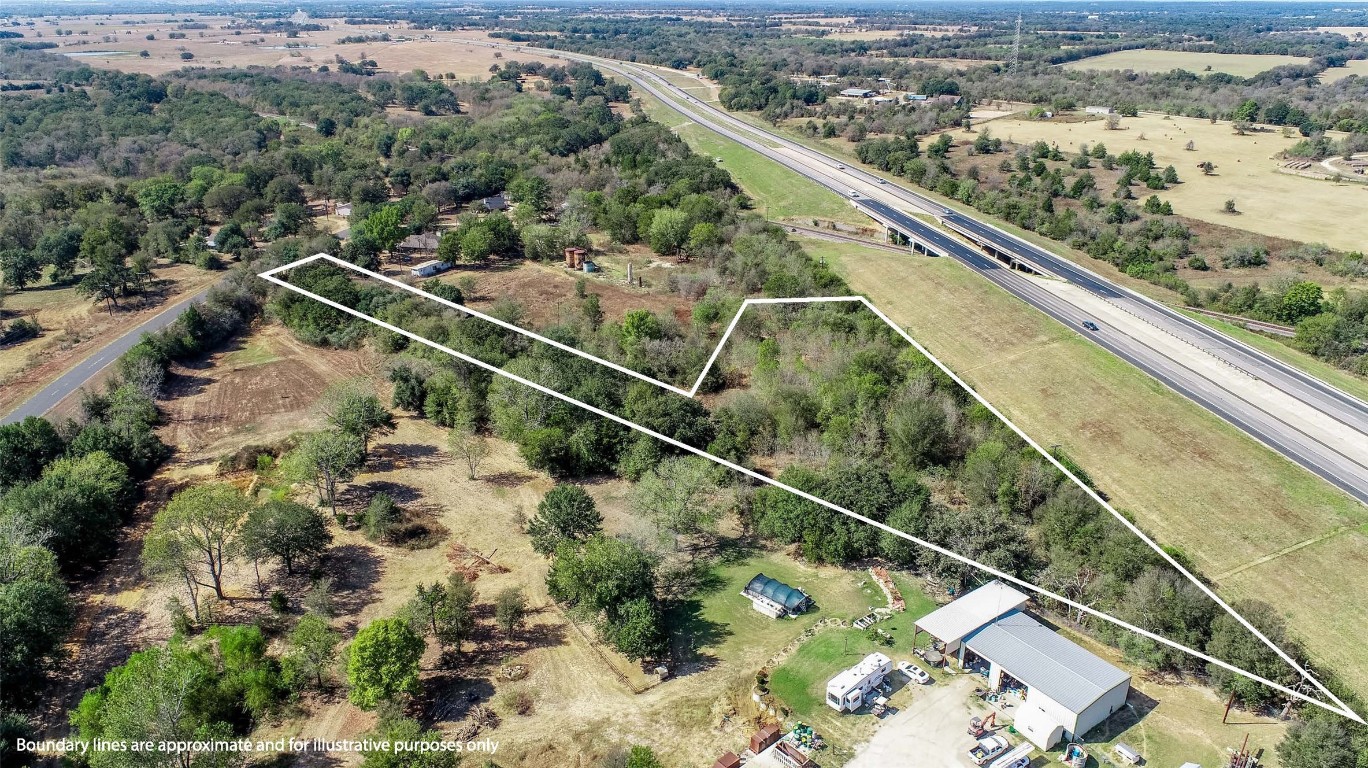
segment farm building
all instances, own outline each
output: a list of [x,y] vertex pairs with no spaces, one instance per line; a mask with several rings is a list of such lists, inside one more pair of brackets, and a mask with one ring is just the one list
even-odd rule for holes
[[491,212],[505,210],[508,206],[507,202],[503,193],[500,193],[495,195],[482,199],[481,204],[485,210]]
[[749,581],[741,594],[751,600],[754,609],[773,618],[801,614],[810,606],[811,600],[807,593],[759,573]]
[[960,667],[985,673],[989,690],[1019,690],[1024,695],[1013,726],[1041,749],[1049,749],[1062,740],[1077,740],[1125,704],[1130,685],[1130,675],[1067,639],[1022,611],[1028,596],[995,580],[960,599],[925,616],[915,624],[915,632],[927,631],[948,656],[957,658]]
[[412,277],[430,277],[445,271],[451,268],[451,263],[437,260],[429,260],[413,266],[410,271]]
[[1084,110],[1085,114],[1102,115],[1107,115],[1112,114],[1112,108],[1104,106],[1087,106]]
[[415,257],[430,257],[436,253],[440,238],[434,233],[420,233],[410,235],[395,246],[395,255],[406,261],[411,260]]
[[854,98],[868,98],[877,95],[876,91],[863,88],[847,88],[840,91],[839,95]]
[[855,666],[842,672],[828,682],[826,692],[827,705],[839,712],[856,711],[863,706],[869,694],[877,690],[892,669],[892,663],[889,657],[881,653],[876,652],[870,654]]

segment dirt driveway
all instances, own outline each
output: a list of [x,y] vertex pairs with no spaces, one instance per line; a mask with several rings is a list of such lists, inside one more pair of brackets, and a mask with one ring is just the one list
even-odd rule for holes
[[940,674],[933,685],[919,691],[919,695],[903,709],[884,720],[868,743],[856,748],[857,756],[847,764],[845,768],[895,768],[908,765],[908,755],[918,755],[918,768],[975,768],[967,753],[975,741],[965,732],[970,716],[982,713],[969,707],[975,684],[973,676]]

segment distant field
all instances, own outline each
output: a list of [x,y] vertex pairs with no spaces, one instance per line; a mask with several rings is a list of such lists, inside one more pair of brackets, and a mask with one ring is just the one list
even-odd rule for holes
[[1320,76],[1321,83],[1332,83],[1349,76],[1356,75],[1363,77],[1368,77],[1368,60],[1354,60],[1347,62],[1346,66],[1326,69]]
[[[1005,118],[980,124],[997,137],[1021,143],[1040,141],[1058,145],[1066,154],[1077,152],[1079,145],[1103,143],[1113,155],[1129,150],[1153,153],[1158,166],[1174,165],[1183,183],[1157,194],[1172,203],[1175,213],[1195,219],[1302,242],[1320,242],[1342,250],[1361,250],[1368,239],[1368,218],[1361,214],[1368,205],[1368,186],[1313,179],[1278,172],[1274,156],[1298,142],[1301,136],[1284,137],[1278,130],[1237,136],[1229,123],[1143,112],[1139,117],[1121,119],[1121,130],[1106,130],[1105,121],[1065,122]],[[1196,166],[1204,160],[1216,164],[1215,176],[1203,176]],[[1223,202],[1234,198],[1242,215],[1234,216],[1223,212]],[[1184,150],[1188,141],[1194,142],[1194,151]]]
[[[489,66],[500,63],[501,55],[494,50],[461,43],[456,38],[485,38],[479,31],[427,32],[383,25],[347,25],[340,19],[315,19],[330,28],[322,31],[302,32],[293,40],[281,34],[237,33],[223,28],[233,20],[227,17],[195,16],[196,21],[209,25],[209,29],[184,31],[186,39],[169,39],[179,25],[167,22],[164,14],[136,15],[64,18],[58,26],[43,24],[37,29],[46,35],[43,39],[61,43],[54,51],[94,67],[156,75],[189,66],[212,67],[335,66],[337,56],[354,61],[364,58],[374,59],[383,70],[403,74],[419,68],[434,76],[451,73],[460,79],[487,79]],[[401,41],[338,44],[338,38],[365,34],[413,38]],[[519,52],[501,54],[509,59],[557,63],[548,56]],[[57,27],[77,33],[58,39],[51,34]],[[193,60],[181,59],[183,52],[193,54]],[[150,54],[145,58],[139,55],[144,49]]]
[[1166,72],[1175,69],[1181,69],[1200,74],[1208,71],[1221,72],[1240,77],[1250,77],[1277,66],[1308,63],[1310,59],[1303,57],[1273,55],[1231,54],[1138,49],[1116,52],[1087,58],[1064,64],[1064,68],[1090,70],[1130,70],[1146,72]]

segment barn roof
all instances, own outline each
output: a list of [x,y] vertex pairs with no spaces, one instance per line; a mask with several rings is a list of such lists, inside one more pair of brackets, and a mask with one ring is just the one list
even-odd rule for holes
[[1029,596],[995,579],[916,621],[916,626],[943,642],[950,643],[957,641],[995,619],[1026,604]]
[[1039,692],[1075,713],[1081,713],[1110,690],[1130,679],[1130,675],[1050,629],[1025,613],[1014,611],[965,637],[965,646],[979,655],[995,663],[1034,692]]

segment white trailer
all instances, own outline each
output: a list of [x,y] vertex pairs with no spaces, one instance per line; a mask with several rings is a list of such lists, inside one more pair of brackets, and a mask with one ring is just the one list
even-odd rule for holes
[[842,672],[828,682],[826,698],[827,705],[839,712],[856,711],[862,707],[870,693],[876,690],[893,668],[891,658],[881,653],[876,652],[870,654],[855,666]]

